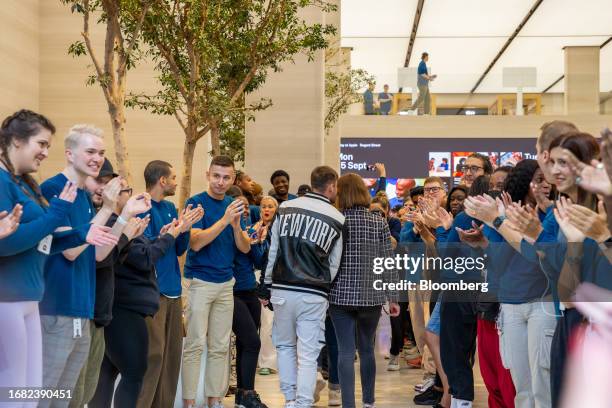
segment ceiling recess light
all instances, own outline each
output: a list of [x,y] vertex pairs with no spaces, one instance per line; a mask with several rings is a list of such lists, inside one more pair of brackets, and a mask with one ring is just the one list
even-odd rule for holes
[[474,110],[465,110],[465,114],[466,116],[469,115],[471,116],[476,115],[476,111]]

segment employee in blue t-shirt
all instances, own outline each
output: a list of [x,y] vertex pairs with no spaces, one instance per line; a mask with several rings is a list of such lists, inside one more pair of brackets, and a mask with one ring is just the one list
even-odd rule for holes
[[149,336],[149,355],[146,373],[144,377],[142,390],[138,402],[138,407],[149,407],[153,406],[166,407],[173,406],[179,377],[182,349],[182,327],[181,272],[178,260],[187,250],[189,245],[189,232],[193,224],[201,220],[204,214],[202,206],[189,207],[181,212],[180,217],[174,204],[165,198],[174,196],[177,188],[176,173],[171,164],[160,160],[154,160],[147,164],[144,171],[144,177],[147,191],[151,197],[152,209],[142,217],[149,215],[150,221],[143,235],[152,241],[159,237],[163,228],[179,218],[183,221],[181,230],[174,243],[155,264],[156,276],[159,289],[159,309],[152,319],[146,319]]
[[430,94],[429,89],[429,82],[434,80],[438,75],[430,75],[426,64],[428,60],[428,53],[424,52],[422,55],[421,61],[418,66],[417,75],[417,86],[419,91],[419,95],[416,101],[412,104],[411,110],[415,111],[422,104],[424,104],[424,114],[429,115],[431,110],[430,106],[431,102]]
[[205,212],[203,218],[193,226],[190,236],[190,244],[184,274],[191,282],[189,289],[189,303],[186,315],[188,322],[188,328],[184,346],[182,376],[182,393],[185,407],[194,406],[199,379],[201,358],[205,341],[207,344],[207,355],[205,379],[205,388],[208,399],[207,406],[211,408],[219,408],[226,391],[225,380],[228,370],[228,356],[234,304],[233,297],[233,268],[235,257],[238,252],[247,254],[250,250],[250,240],[241,223],[244,206],[242,201],[232,199],[225,194],[232,185],[235,175],[234,163],[228,156],[216,156],[212,160],[207,172],[208,190],[190,198],[187,203],[194,207],[202,206]]
[[381,115],[389,115],[392,106],[393,94],[389,93],[389,87],[386,83],[383,88],[383,92],[379,92],[378,99],[380,108],[379,109]]
[[[40,305],[41,322],[43,337],[43,387],[50,389],[74,389],[80,372],[88,357],[90,345],[90,321],[94,316],[96,272],[96,261],[103,260],[111,251],[114,246],[96,247],[83,245],[63,251],[62,254],[50,255],[45,266],[45,293]],[[77,196],[70,211],[63,221],[61,229],[90,223],[96,225],[104,226],[115,207],[116,201],[121,188],[119,178],[112,180],[107,186],[103,195],[104,203],[102,209],[96,214],[91,198],[84,188],[87,177],[97,177],[104,161],[105,149],[101,131],[94,127],[86,125],[76,125],[69,130],[65,143],[67,165],[63,171],[47,180],[41,186],[42,193],[48,201],[59,195],[66,182],[70,181],[78,185]],[[49,407],[52,400],[44,400],[39,403],[40,407]]]

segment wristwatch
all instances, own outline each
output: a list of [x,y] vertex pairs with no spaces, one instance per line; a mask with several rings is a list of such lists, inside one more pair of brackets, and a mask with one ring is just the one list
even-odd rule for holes
[[499,216],[495,218],[493,222],[493,225],[495,229],[499,229],[502,224],[506,218],[505,216]]

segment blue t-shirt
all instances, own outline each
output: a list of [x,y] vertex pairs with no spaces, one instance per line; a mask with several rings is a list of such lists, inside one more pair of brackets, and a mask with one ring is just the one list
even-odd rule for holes
[[[379,109],[382,114],[387,114],[391,111],[392,101],[387,101],[389,102],[380,102],[380,109]],[[379,100],[382,99],[387,99],[392,98],[392,94],[383,92],[379,92]]]
[[[208,282],[217,283],[223,283],[231,280],[233,275],[233,268],[235,256],[238,251],[235,243],[233,229],[230,224],[211,242],[198,251],[189,249],[185,266],[185,277],[190,279],[195,278]],[[197,223],[193,225],[193,228],[200,229],[208,229],[223,217],[227,208],[232,201],[230,197],[226,196],[220,201],[209,196],[207,192],[203,192],[190,198],[186,203],[186,205],[192,204],[194,208],[201,204],[205,211],[203,219]]]
[[[23,212],[18,229],[12,234],[0,240],[0,302],[38,301],[42,300],[44,289],[44,266],[47,256],[37,248],[40,241],[64,223],[65,216],[71,208],[71,203],[56,198],[50,201],[50,207],[44,208],[32,198],[37,196],[18,176],[14,180],[8,172],[0,168],[0,211],[11,211],[16,204],[22,204]],[[52,243],[51,252],[60,240],[55,238]]]
[[[96,270],[95,247],[90,245],[73,261],[69,261],[61,253],[49,256],[45,268],[45,294],[39,306],[41,315],[56,315],[92,319],[94,314]],[[89,194],[84,190],[79,188],[71,210],[66,217],[62,226],[75,227],[90,223],[95,215],[95,210]],[[45,181],[41,186],[42,193],[47,200],[59,196],[68,180],[63,174],[59,174]]]
[[418,66],[417,75],[417,86],[427,86],[429,82],[430,81],[422,76],[423,74],[427,75],[428,74],[428,70],[426,64],[427,63],[423,60],[422,59]]
[[[170,297],[176,297],[181,295],[182,288],[180,267],[178,261],[178,256],[183,255],[188,248],[189,244],[189,232],[185,232],[177,237],[174,245],[170,247],[163,257],[158,260],[155,265],[156,269],[158,286],[161,294]],[[172,202],[165,200],[158,202],[151,200],[152,207],[150,211],[139,216],[143,217],[150,213],[150,222],[144,234],[148,238],[152,241],[158,238],[161,228],[165,225],[169,223],[174,219],[178,219],[178,214],[176,208]]]

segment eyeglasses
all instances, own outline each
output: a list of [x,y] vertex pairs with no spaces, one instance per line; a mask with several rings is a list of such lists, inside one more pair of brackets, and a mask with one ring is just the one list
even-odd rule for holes
[[483,167],[474,165],[470,166],[464,165],[460,167],[461,171],[464,172],[477,173],[479,170],[484,169]]
[[122,189],[120,190],[120,194],[126,193],[130,196],[132,195],[133,191],[133,189],[131,188],[125,188],[127,189]]
[[423,189],[425,194],[427,194],[431,193],[435,194],[442,190],[442,187],[428,187]]

